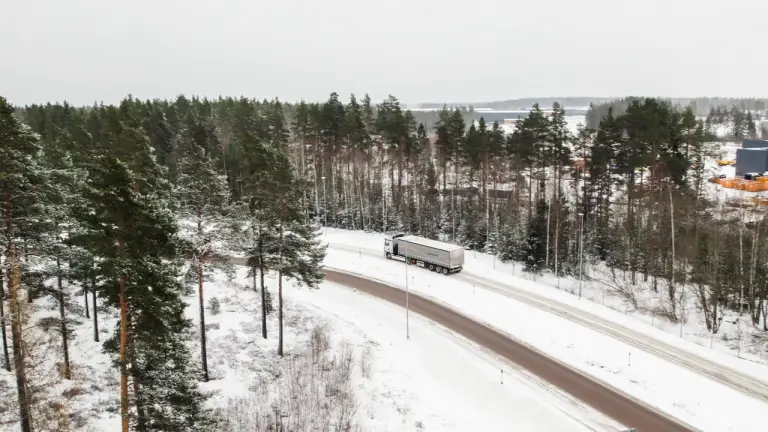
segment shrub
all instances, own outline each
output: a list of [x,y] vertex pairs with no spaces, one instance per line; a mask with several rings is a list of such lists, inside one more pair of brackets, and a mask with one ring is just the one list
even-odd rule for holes
[[209,308],[210,312],[214,315],[216,315],[220,313],[220,304],[219,300],[215,297],[213,297],[209,302]]

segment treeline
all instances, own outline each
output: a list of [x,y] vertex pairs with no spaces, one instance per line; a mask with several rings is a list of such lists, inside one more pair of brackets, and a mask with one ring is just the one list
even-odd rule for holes
[[[676,98],[662,99],[681,111],[688,107],[692,109],[696,117],[707,117],[720,122],[715,124],[725,125],[729,121],[733,122],[740,114],[740,124],[746,120],[747,113],[754,121],[760,121],[768,105],[768,100],[764,99],[746,98],[741,99],[735,98],[715,98],[701,97],[699,98]],[[600,103],[591,103],[588,111],[586,121],[587,126],[591,128],[598,128],[600,121],[606,116],[608,109],[612,109],[614,115],[623,114],[631,103],[644,99],[637,97],[628,97]]]
[[580,107],[586,107],[591,104],[600,103],[606,103],[611,101],[611,98],[588,97],[563,97],[559,98],[545,97],[539,98],[524,98],[499,101],[491,101],[476,103],[448,102],[449,103],[422,103],[417,105],[421,108],[439,109],[447,105],[449,107],[468,107],[470,106],[494,109],[495,110],[519,110],[528,109],[535,104],[542,106],[550,106],[556,102],[563,106]]
[[[217,431],[217,419],[205,406],[206,396],[198,389],[198,381],[208,381],[205,320],[204,285],[214,270],[231,271],[230,251],[241,250],[254,278],[253,289],[262,292],[262,337],[267,338],[266,317],[274,305],[264,286],[264,274],[273,270],[278,275],[278,355],[283,355],[282,280],[287,277],[314,288],[321,282],[320,264],[325,253],[315,238],[315,226],[306,217],[303,200],[308,183],[291,167],[287,129],[280,104],[272,105],[269,130],[262,129],[264,112],[251,105],[238,105],[238,116],[222,138],[207,120],[205,106],[196,100],[171,104],[146,103],[129,98],[117,106],[73,107],[66,104],[28,107],[18,112],[0,97],[0,195],[3,218],[1,231],[3,259],[0,279],[8,284],[0,290],[0,314],[4,369],[15,376],[18,419],[22,432],[37,430],[67,430],[70,420],[45,397],[50,383],[29,372],[45,361],[52,362],[63,380],[73,380],[69,346],[73,316],[92,313],[94,341],[99,341],[99,314],[106,311],[120,315],[112,336],[102,346],[112,357],[120,377],[119,409],[123,431]],[[186,317],[184,297],[194,292],[198,294],[201,364],[196,367],[187,342],[192,324]],[[48,359],[29,350],[40,329],[59,338],[60,358]],[[58,317],[32,321],[33,301],[50,298],[57,304]],[[239,153],[235,171],[228,168],[222,154],[224,140],[229,138]],[[228,183],[225,170],[236,173],[236,182]]]
[[728,132],[728,138],[739,140],[747,138],[750,139],[755,139],[762,136],[762,130],[757,126],[763,116],[763,110],[754,114],[750,111],[744,111],[739,109],[734,106],[729,110],[722,106],[711,108],[706,118],[706,124],[711,127],[721,126],[727,128]]
[[[440,110],[435,128],[426,128],[392,96],[376,105],[367,96],[342,102],[334,92],[326,102],[287,104],[276,101],[224,98],[213,100],[180,97],[173,101],[130,101],[161,162],[174,179],[186,135],[213,156],[235,202],[247,196],[247,180],[259,163],[252,150],[255,142],[284,147],[298,178],[309,182],[299,196],[304,218],[342,228],[382,231],[398,229],[432,238],[440,237],[476,249],[497,253],[501,258],[522,261],[530,271],[550,270],[559,274],[579,274],[579,238],[583,229],[585,256],[627,273],[631,286],[639,276],[667,295],[665,314],[673,321],[679,319],[684,285],[696,284],[700,307],[710,316],[710,328],[715,332],[723,306],[748,310],[756,326],[767,313],[761,224],[744,222],[746,210],[727,213],[706,193],[705,160],[718,150],[711,146],[713,122],[699,121],[692,107],[681,108],[668,101],[656,99],[627,99],[620,115],[608,107],[596,129],[582,128],[572,137],[561,105],[555,102],[549,116],[536,105],[512,134],[505,135],[497,124],[467,122],[466,110]],[[45,131],[62,107],[35,106],[25,108],[23,116],[35,131]]]

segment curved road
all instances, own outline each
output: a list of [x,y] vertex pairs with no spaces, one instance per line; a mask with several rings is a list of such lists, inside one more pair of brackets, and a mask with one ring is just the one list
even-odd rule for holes
[[[416,294],[409,293],[409,309],[455,332],[518,365],[620,423],[635,428],[641,432],[692,432],[697,430],[650,408],[620,392],[590,378],[547,356],[459,313],[459,312]],[[405,307],[405,293],[399,288],[358,275],[326,267],[324,271],[326,280],[351,287],[399,306]]]
[[[502,284],[466,270],[455,277],[477,286],[539,309],[562,317],[602,333],[659,357],[688,368],[709,378],[763,401],[768,401],[768,382],[758,380],[754,377],[735,369],[692,354],[680,348],[649,336],[617,323],[541,295],[520,289],[510,284]],[[340,250],[363,253],[384,259],[380,251],[333,243],[331,247]]]

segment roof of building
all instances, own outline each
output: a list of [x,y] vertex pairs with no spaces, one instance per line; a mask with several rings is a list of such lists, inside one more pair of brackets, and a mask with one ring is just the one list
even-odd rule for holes
[[742,142],[742,148],[759,148],[768,147],[768,140],[750,139],[744,139]]

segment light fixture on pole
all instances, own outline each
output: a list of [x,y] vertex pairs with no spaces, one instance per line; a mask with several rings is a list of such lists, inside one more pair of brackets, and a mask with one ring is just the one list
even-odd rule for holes
[[327,177],[323,176],[321,178],[323,182],[323,192],[324,202],[325,228],[325,236],[327,240],[327,207],[326,186],[326,181],[325,183],[326,178]]
[[579,254],[579,298],[580,300],[582,295],[583,273],[583,219],[584,215],[581,211],[578,214],[580,218],[580,231]]
[[404,260],[405,264],[405,273],[406,285],[405,283],[406,291],[406,335],[408,340],[410,339],[409,334],[409,301],[408,278],[408,265],[409,265],[408,261],[409,259],[407,255],[406,255]]

